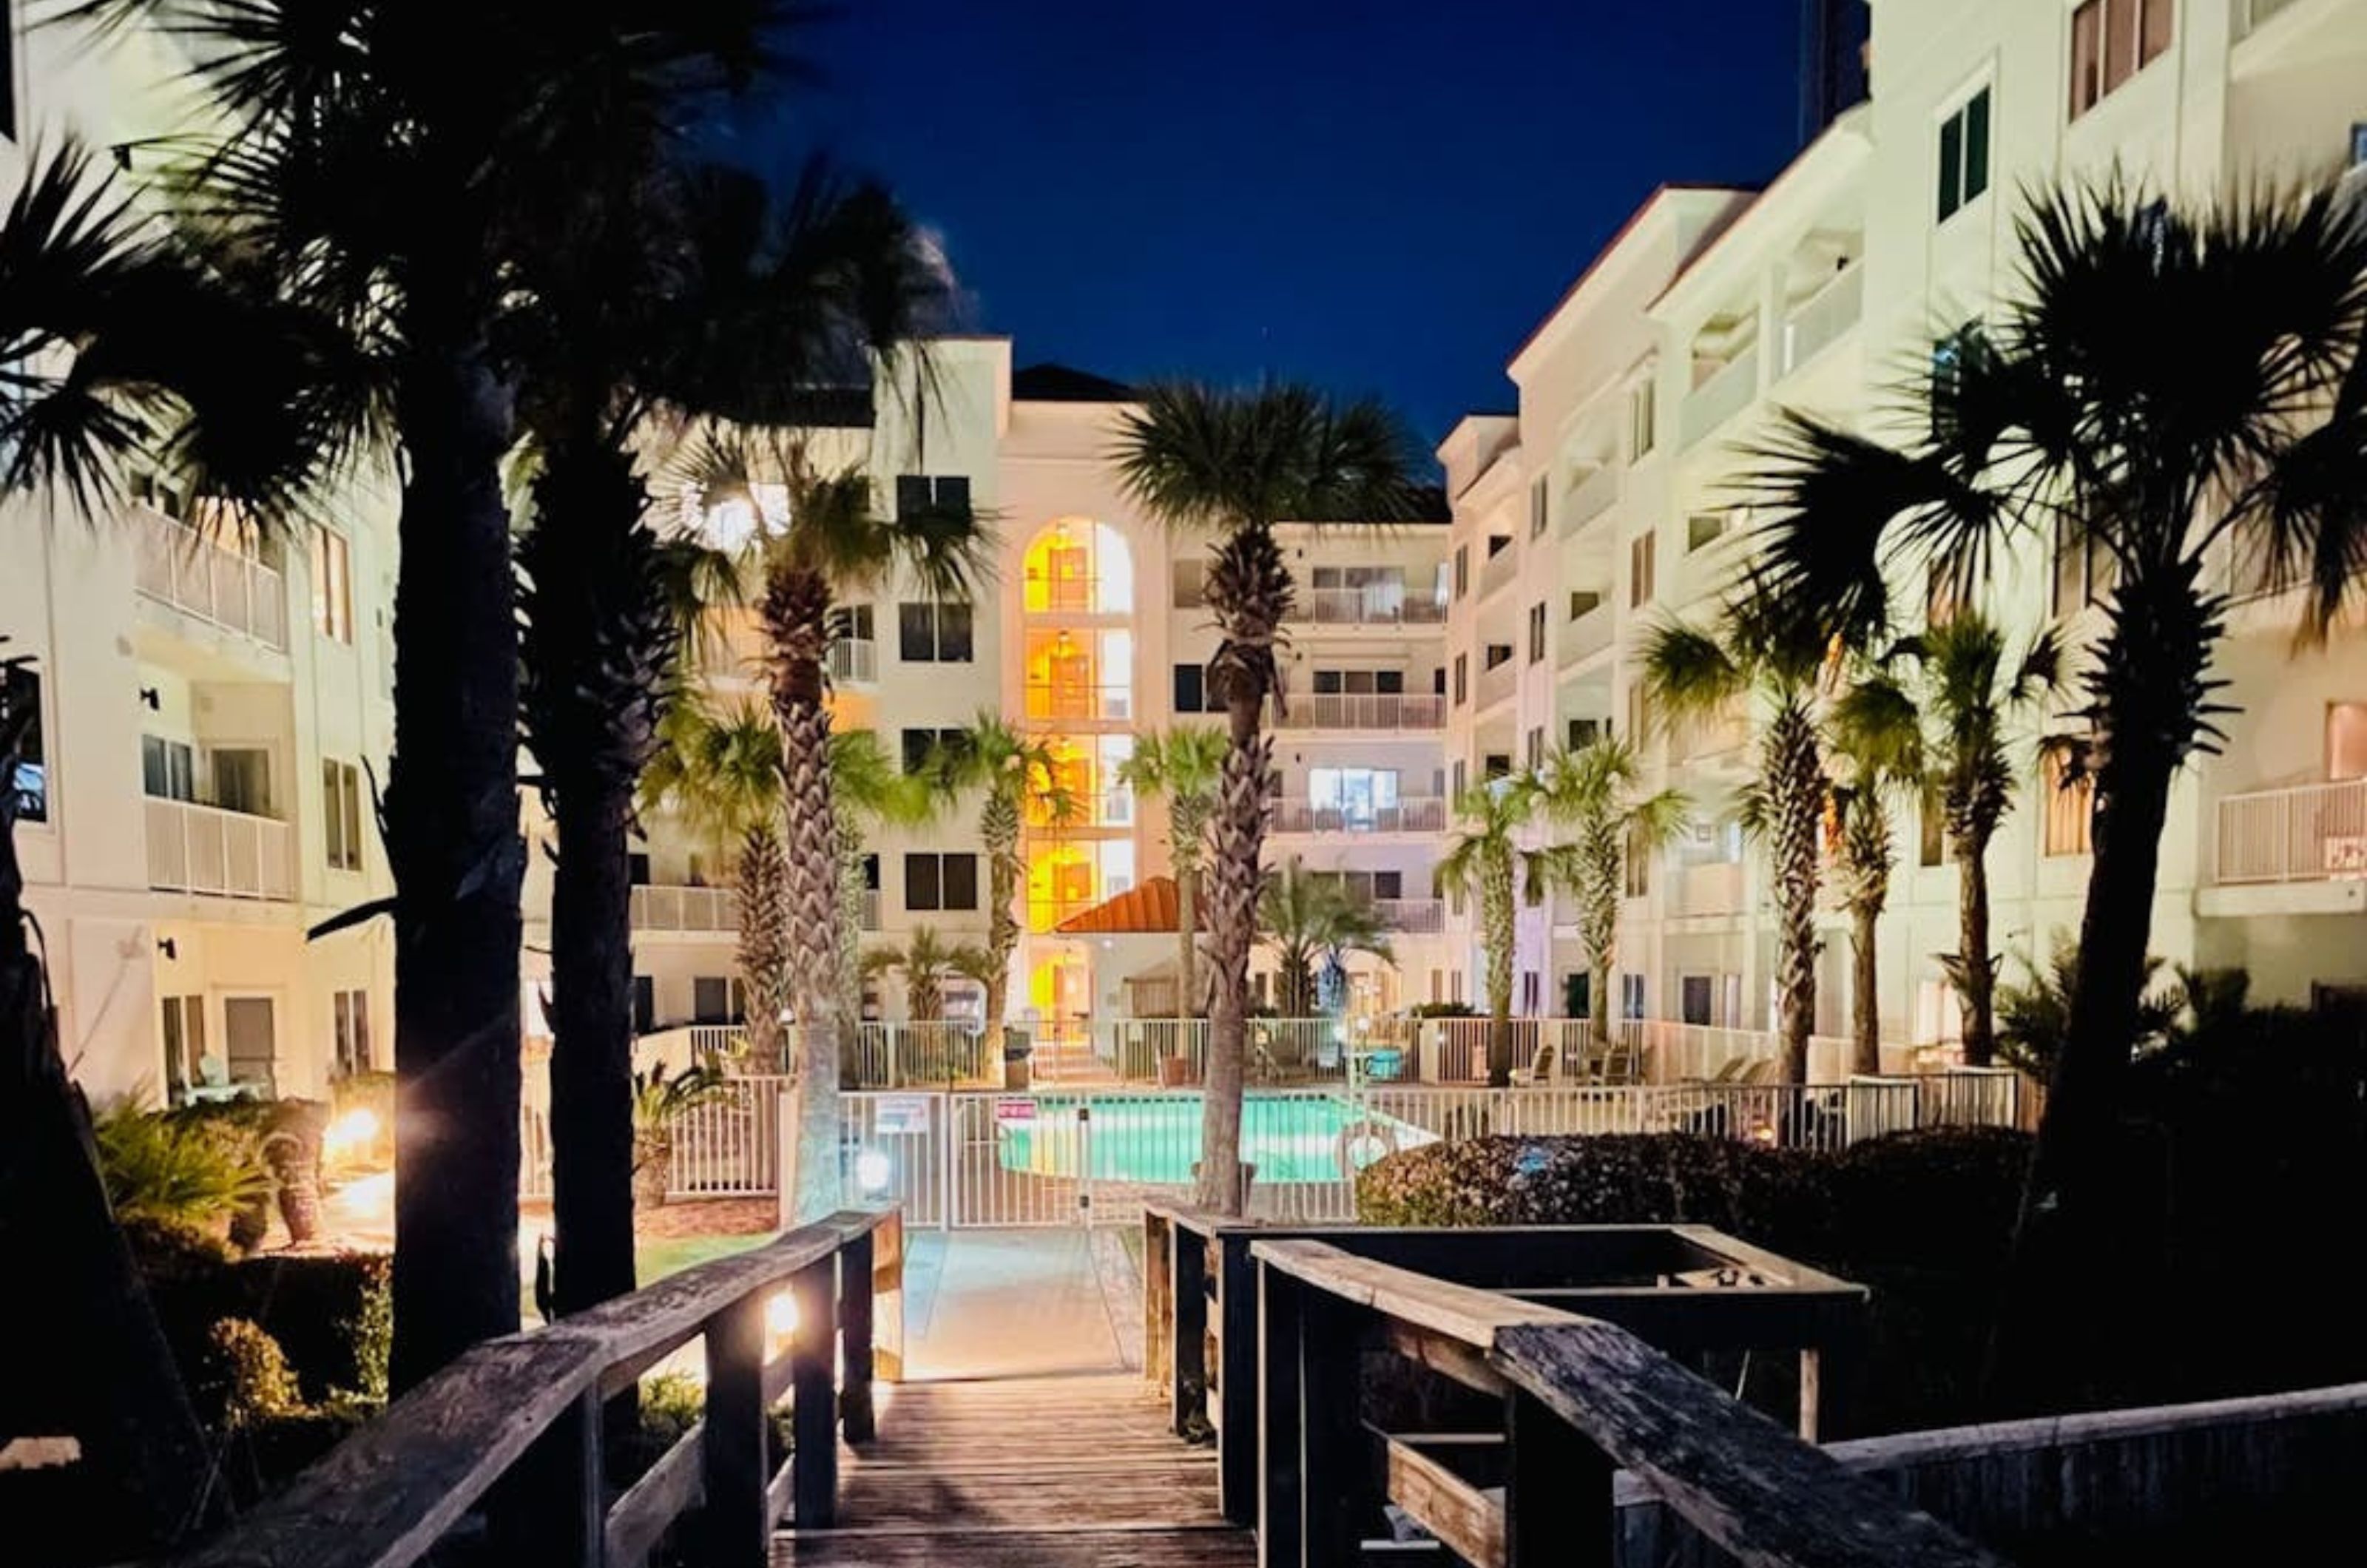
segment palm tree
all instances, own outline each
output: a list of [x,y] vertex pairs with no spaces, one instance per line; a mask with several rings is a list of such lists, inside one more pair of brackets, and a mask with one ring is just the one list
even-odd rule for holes
[[1117,779],[1141,795],[1164,797],[1167,805],[1168,837],[1178,891],[1178,955],[1179,1011],[1195,1017],[1202,1006],[1197,973],[1199,885],[1209,822],[1214,810],[1227,741],[1222,733],[1207,726],[1179,726],[1164,733],[1137,736],[1134,752],[1119,766]]
[[1990,1066],[1995,1054],[1995,1002],[1999,961],[1990,949],[1990,914],[1986,857],[1990,841],[2012,802],[2017,771],[2009,753],[2007,731],[2017,716],[2035,716],[2060,687],[2064,651],[2058,633],[2044,629],[2010,660],[2004,633],[1992,622],[1970,610],[1960,610],[1917,636],[1901,640],[1894,655],[1914,666],[1914,696],[1926,719],[1927,796],[1942,815],[1948,851],[1958,870],[1960,936],[1957,951],[1941,960],[1959,999],[1965,1061],[1974,1066]]
[[1444,893],[1475,899],[1478,905],[1484,967],[1483,983],[1489,1008],[1488,1066],[1489,1088],[1509,1086],[1512,1063],[1511,1015],[1518,898],[1523,891],[1534,900],[1562,871],[1557,851],[1523,849],[1516,840],[1535,817],[1540,793],[1535,775],[1523,773],[1492,779],[1464,792],[1454,803],[1455,815],[1462,824],[1434,869],[1435,886]]
[[919,827],[934,818],[939,798],[929,779],[902,773],[873,730],[834,731],[830,741],[833,809],[837,816],[840,1017],[850,1020],[859,1017],[864,974],[860,944],[863,898],[869,890],[864,862],[870,833],[881,826]]
[[1755,705],[1759,774],[1747,795],[1746,820],[1770,846],[1778,919],[1778,1023],[1784,1075],[1789,1082],[1805,1083],[1816,1005],[1816,913],[1820,877],[1819,857],[1828,786],[1820,728],[1837,649],[1851,640],[1786,612],[1756,582],[1746,581],[1722,609],[1713,630],[1669,623],[1648,631],[1642,649],[1643,678],[1656,705],[1674,722],[1721,723]]
[[972,978],[988,984],[995,971],[993,955],[988,950],[970,943],[946,943],[932,926],[916,925],[905,947],[877,949],[884,966],[900,971],[906,984],[907,1015],[913,1023],[934,1023],[945,1020],[945,982],[953,977]]
[[663,744],[645,769],[639,786],[644,810],[671,809],[696,836],[731,859],[739,923],[737,966],[744,995],[749,1058],[766,1066],[777,1066],[787,1056],[781,1021],[790,1004],[793,955],[788,935],[787,872],[781,826],[783,801],[780,739],[769,712],[750,703],[719,714],[693,697],[672,705],[661,723]]
[[1209,931],[1214,982],[1200,1174],[1195,1201],[1213,1212],[1239,1215],[1245,1207],[1239,1153],[1250,955],[1263,877],[1262,852],[1274,765],[1262,720],[1268,694],[1282,702],[1276,651],[1294,586],[1273,529],[1278,522],[1392,521],[1410,514],[1416,499],[1410,443],[1396,417],[1376,401],[1337,404],[1308,388],[1271,384],[1239,393],[1181,382],[1155,387],[1122,422],[1116,458],[1127,493],[1154,518],[1171,527],[1213,531],[1221,538],[1206,576],[1206,598],[1221,638],[1207,671],[1211,694],[1225,705],[1229,739],[1213,829],[1214,865]]
[[1598,1047],[1608,1043],[1618,919],[1626,883],[1628,857],[1658,855],[1690,822],[1691,805],[1685,794],[1671,787],[1643,795],[1641,759],[1629,740],[1606,735],[1578,751],[1556,751],[1536,771],[1536,802],[1546,821],[1572,834],[1554,859],[1557,879],[1569,890],[1577,906],[1577,925],[1589,966],[1590,1034]]
[[1879,1077],[1881,1070],[1877,933],[1879,919],[1886,908],[1896,857],[1889,807],[1899,797],[1920,798],[1926,771],[1920,716],[1908,691],[1885,671],[1863,674],[1835,700],[1827,723],[1827,745],[1835,775],[1829,787],[1829,837],[1843,904],[1852,919],[1853,1073]]
[[[371,373],[338,386],[323,416],[334,423],[389,428],[401,446],[394,754],[381,814],[395,887],[397,1140],[394,1384],[405,1387],[470,1344],[516,1327],[520,893],[525,857],[516,825],[518,675],[510,528],[498,468],[516,435],[517,391],[540,291],[638,196],[646,172],[721,96],[771,76],[795,8],[785,0],[627,0],[569,8],[493,0],[467,15],[468,48],[455,50],[452,15],[404,0],[349,0],[325,26],[318,6],[284,0],[92,0],[76,13],[107,24],[145,20],[179,33],[220,129],[185,138],[187,199],[228,255],[342,330],[346,357]],[[247,355],[232,352],[221,374],[247,371]]]
[[1260,939],[1275,951],[1279,984],[1278,1009],[1283,1017],[1307,1018],[1318,1013],[1318,969],[1354,953],[1365,953],[1393,964],[1393,951],[1372,902],[1353,891],[1337,877],[1307,873],[1297,858],[1268,876],[1260,902]]
[[1020,851],[1021,832],[1030,806],[1052,827],[1069,826],[1082,817],[1082,804],[1061,779],[1057,752],[1048,740],[1015,730],[994,711],[982,709],[950,744],[933,752],[929,768],[943,793],[957,795],[974,788],[981,793],[980,829],[990,877],[988,952],[993,964],[987,994],[987,1027],[1000,1029],[1007,1002],[1009,968],[1019,941],[1020,922],[1015,908],[1025,868]]

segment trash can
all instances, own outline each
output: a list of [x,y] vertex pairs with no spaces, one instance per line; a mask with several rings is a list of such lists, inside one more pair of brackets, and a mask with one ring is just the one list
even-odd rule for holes
[[1032,1041],[1025,1031],[1007,1028],[1003,1032],[1002,1061],[1003,1068],[1002,1089],[1007,1092],[1025,1093],[1030,1089],[1029,1059],[1032,1053]]

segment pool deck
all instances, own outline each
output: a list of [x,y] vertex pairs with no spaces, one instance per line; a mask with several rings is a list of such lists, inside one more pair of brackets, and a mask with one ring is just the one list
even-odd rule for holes
[[969,1379],[1122,1371],[1139,1367],[1139,1274],[1114,1231],[1057,1228],[915,1233],[907,1243],[905,1320],[908,1379]]

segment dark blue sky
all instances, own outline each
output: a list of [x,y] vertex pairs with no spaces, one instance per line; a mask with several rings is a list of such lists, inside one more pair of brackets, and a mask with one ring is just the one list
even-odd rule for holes
[[971,329],[1013,334],[1019,364],[1055,359],[1124,379],[1174,373],[1240,382],[1267,372],[1388,397],[1429,444],[1467,408],[1510,406],[1503,361],[1639,199],[1662,180],[1763,181],[1788,155],[1795,130],[1795,6],[1789,0],[1665,0],[1648,6],[1547,0],[853,0],[806,40],[827,80],[743,126],[739,155],[764,163],[768,147],[824,141],[839,155],[889,179],[943,238],[970,299]]

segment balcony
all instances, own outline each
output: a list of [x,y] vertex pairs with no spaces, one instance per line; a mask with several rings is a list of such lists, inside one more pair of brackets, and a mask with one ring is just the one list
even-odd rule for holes
[[862,893],[858,908],[858,922],[860,930],[870,932],[881,931],[880,892],[877,889],[866,889]]
[[1287,709],[1276,716],[1275,728],[1285,730],[1352,730],[1410,731],[1442,729],[1444,726],[1446,703],[1443,696],[1428,694],[1289,694]]
[[697,886],[647,885],[634,886],[630,892],[630,924],[636,931],[721,932],[737,931],[739,921],[738,898],[733,888]]
[[1483,599],[1492,595],[1512,583],[1518,576],[1519,550],[1508,540],[1486,558],[1479,579],[1479,597]]
[[1611,647],[1614,634],[1614,617],[1607,602],[1602,604],[1572,621],[1566,622],[1560,629],[1557,652],[1557,668],[1565,670]]
[[1305,797],[1277,799],[1272,803],[1271,831],[1277,834],[1308,835],[1432,833],[1444,830],[1446,816],[1445,801],[1433,797],[1406,797],[1389,805],[1316,806]]
[[1618,502],[1623,491],[1623,474],[1617,466],[1605,464],[1569,491],[1558,533],[1563,537],[1571,536],[1605,513]]
[[1516,655],[1482,669],[1477,682],[1477,705],[1483,709],[1509,698],[1516,691],[1520,660]]
[[142,595],[171,606],[206,624],[248,637],[276,651],[287,647],[285,584],[279,571],[252,558],[217,544],[151,507],[136,506],[130,510],[135,552],[135,587]]
[[2234,795],[2218,800],[2213,880],[2221,885],[2367,880],[2367,777]]
[[827,662],[829,678],[833,684],[855,683],[871,684],[878,682],[878,657],[876,641],[865,638],[841,637],[831,643]]
[[1131,688],[1121,685],[1097,687],[1084,684],[1029,682],[1025,688],[1025,714],[1030,720],[1127,720],[1132,717]]
[[1682,866],[1679,871],[1678,912],[1685,916],[1709,916],[1738,914],[1745,908],[1743,864],[1738,862],[1716,862]]
[[151,797],[144,801],[149,886],[157,889],[250,899],[289,901],[298,897],[293,827],[289,823],[179,800]]
[[1756,396],[1759,363],[1758,346],[1754,344],[1747,347],[1709,378],[1695,387],[1681,406],[1680,424],[1682,446],[1688,448],[1699,444],[1747,407]]
[[1444,625],[1446,607],[1432,596],[1410,596],[1402,587],[1368,587],[1365,588],[1318,588],[1302,591],[1296,598],[1290,620],[1319,625],[1384,626]]
[[1816,357],[1857,324],[1862,313],[1863,264],[1852,263],[1828,280],[1821,289],[1792,312],[1783,327],[1783,354],[1780,374],[1788,376]]
[[1372,908],[1380,923],[1387,930],[1410,934],[1436,934],[1444,931],[1444,901],[1437,898],[1374,899]]

